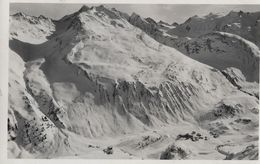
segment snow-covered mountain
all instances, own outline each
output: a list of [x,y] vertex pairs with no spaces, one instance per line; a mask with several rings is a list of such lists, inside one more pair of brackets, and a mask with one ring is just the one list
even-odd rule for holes
[[224,16],[219,15],[211,13],[210,14],[203,17],[194,16],[189,18],[189,19],[175,28],[168,31],[169,34],[172,34],[185,37],[191,37],[191,38],[200,36],[201,35],[216,31],[220,31],[235,34],[240,36],[258,45],[259,47],[260,43],[260,12],[251,13],[247,12],[240,11],[240,12],[231,11],[231,12]]
[[[227,63],[226,69],[221,71],[210,66],[215,59],[206,58],[204,64],[190,58],[174,48],[164,45],[149,35],[160,37],[166,33],[160,29],[168,30],[180,25],[170,25],[163,22],[157,23],[150,18],[144,19],[136,14],[128,15],[115,9],[109,9],[101,5],[96,7],[83,6],[80,10],[57,21],[42,16],[38,17],[28,16],[24,14],[16,14],[10,17],[10,47],[8,133],[8,156],[15,158],[106,158],[199,159],[223,159],[242,158],[257,159],[258,143],[258,83],[250,83],[246,79],[255,80],[257,74],[254,68],[258,68],[259,50],[250,42],[244,41],[243,38],[225,33],[215,33],[207,36],[214,42],[233,56],[223,58]],[[236,61],[230,60],[234,56],[242,59],[246,53],[248,67],[242,68],[240,60]],[[231,43],[230,47],[223,43],[219,35],[234,39],[224,41]],[[242,54],[235,54],[234,48],[240,48],[237,44],[244,45]],[[239,69],[231,68],[234,62]],[[240,155],[245,151],[251,155]],[[180,39],[178,43],[184,43]],[[158,23],[161,28],[157,29]]]
[[36,44],[44,42],[48,40],[47,36],[50,36],[55,29],[55,25],[53,21],[49,18],[47,18],[43,16],[42,15],[38,17],[26,15],[25,14],[20,12],[11,16],[10,17],[9,21],[10,31],[10,36],[13,38],[19,39],[22,41],[29,43]]
[[193,16],[183,23],[179,25],[177,24],[169,26],[165,26],[165,22],[164,24],[153,21],[149,21],[136,14],[132,14],[129,20],[130,23],[141,29],[160,43],[175,48],[191,58],[211,66],[220,70],[223,70],[229,67],[234,67],[240,69],[246,77],[247,81],[259,81],[259,40],[260,36],[259,30],[260,12],[252,13],[235,12],[231,11],[228,15],[224,16],[215,15],[211,13],[204,17]]

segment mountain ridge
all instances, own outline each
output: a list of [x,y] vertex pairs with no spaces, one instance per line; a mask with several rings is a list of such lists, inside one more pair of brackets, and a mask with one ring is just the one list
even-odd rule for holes
[[[109,10],[102,6],[90,8],[84,6],[78,11],[62,18],[53,24],[42,24],[46,29],[50,28],[55,30],[44,35],[33,35],[32,37],[39,36],[39,44],[31,43],[22,37],[31,37],[30,32],[10,38],[10,51],[11,61],[16,67],[10,67],[9,92],[10,99],[9,110],[9,156],[22,158],[26,157],[45,158],[65,157],[100,158],[143,158],[139,152],[144,151],[144,158],[158,158],[164,150],[169,153],[168,144],[173,141],[186,152],[185,158],[193,159],[208,158],[222,159],[222,155],[213,147],[227,142],[236,135],[235,144],[240,143],[249,136],[241,133],[242,127],[237,127],[235,120],[241,117],[249,117],[253,124],[247,132],[255,136],[255,132],[257,128],[257,98],[241,91],[230,82],[234,76],[240,77],[239,85],[244,84],[244,77],[238,73],[234,75],[232,71],[227,70],[228,78],[219,70],[190,58],[176,49],[161,44],[140,29],[130,24],[125,15],[114,9]],[[193,141],[187,147],[187,140],[178,140],[178,135],[194,129],[211,140]],[[200,155],[199,151],[204,150],[200,146],[200,141],[209,146],[206,151],[214,153],[207,156]],[[109,157],[102,151],[112,143],[115,153]],[[25,28],[35,29],[33,25],[25,23],[23,27],[11,26],[17,28],[11,30],[20,32],[20,28]],[[143,24],[149,26],[148,30],[155,28],[148,23],[153,21],[149,19]],[[242,145],[254,144],[257,142],[252,139]],[[136,15],[132,15],[128,18],[135,21]],[[53,146],[49,151],[45,148],[49,145]],[[249,84],[241,87],[248,89]],[[37,128],[42,130],[39,136]],[[28,128],[24,128],[26,124],[31,126]],[[227,130],[221,131],[222,126]],[[219,121],[220,127],[215,122]],[[105,144],[105,140],[111,142]],[[236,132],[234,128],[240,129]],[[154,145],[159,151],[155,150]]]

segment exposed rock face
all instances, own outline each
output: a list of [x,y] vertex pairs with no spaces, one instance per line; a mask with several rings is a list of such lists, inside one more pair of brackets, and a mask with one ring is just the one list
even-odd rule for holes
[[140,16],[135,13],[134,13],[129,17],[128,21],[133,25],[140,28],[141,29],[148,34],[156,36],[157,35],[162,35],[162,32],[157,28],[157,24],[152,18],[148,18],[144,19],[140,17]]
[[[238,106],[252,118],[253,123],[257,121],[255,117],[257,108],[256,97],[240,91],[223,72],[189,58],[173,48],[162,45],[149,36],[164,40],[163,32],[157,29],[158,24],[150,18],[144,19],[136,14],[128,15],[114,9],[108,9],[103,6],[91,7],[83,6],[80,10],[59,20],[43,26],[49,29],[50,33],[45,33],[38,38],[40,44],[36,45],[25,42],[24,37],[32,37],[30,33],[10,38],[10,56],[13,67],[10,67],[9,118],[8,124],[9,134],[9,155],[15,157],[25,157],[29,155],[36,157],[74,156],[82,148],[87,155],[90,149],[82,140],[104,137],[112,138],[128,134],[140,133],[168,126],[173,128],[178,125],[191,127],[195,126],[208,129],[205,122],[218,120],[220,118],[208,119],[220,103],[226,104],[239,101]],[[243,73],[236,74],[241,76],[240,81],[245,81],[243,74],[254,80],[256,73],[251,71],[258,66],[249,62],[257,61],[257,50],[239,38],[233,38],[238,42],[230,44],[230,40],[225,41],[233,47],[244,44],[245,53],[249,54],[247,72],[240,67]],[[187,159],[187,154],[181,149],[173,147],[166,150],[162,158]],[[160,134],[156,139],[147,139],[147,145],[137,148],[127,145],[129,149],[139,151],[154,144],[165,144],[164,140],[172,138]],[[215,45],[203,41],[200,45],[206,45],[198,51],[217,52]],[[33,28],[38,25],[28,25],[28,19],[20,19],[22,27],[12,26],[16,28],[9,31],[18,31],[22,28]],[[213,34],[208,36],[214,41],[222,44],[223,40],[219,39],[218,35],[224,36],[229,34]],[[117,146],[113,148],[113,153],[111,157],[118,152]],[[181,50],[186,43],[179,42]],[[20,15],[29,19],[35,18]],[[165,27],[170,25],[161,22]],[[235,53],[231,47],[229,52]],[[171,40],[173,36],[166,36]],[[233,117],[240,117],[239,113]],[[42,38],[48,39],[43,42]],[[103,148],[94,147],[98,150]],[[147,157],[154,155],[150,153]],[[128,153],[130,157],[132,153]]]

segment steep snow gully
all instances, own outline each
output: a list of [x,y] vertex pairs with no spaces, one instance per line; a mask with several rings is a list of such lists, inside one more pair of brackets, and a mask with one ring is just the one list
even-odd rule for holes
[[[162,40],[160,29],[155,33],[160,33],[160,40],[146,31],[151,31],[156,25],[146,28],[149,23],[158,24],[150,19],[144,19],[136,14],[131,16],[114,9],[109,9],[101,5],[94,7],[83,6],[79,11],[55,21],[43,16],[35,17],[20,13],[10,16],[10,48],[8,130],[8,157],[13,158],[96,158],[159,159],[258,159],[258,101],[259,95],[258,88],[259,48],[252,43],[238,36],[219,32],[207,34],[201,37],[184,40],[180,37],[176,37],[173,42],[168,44]],[[202,46],[199,57],[190,57],[193,51],[175,48],[177,44],[184,48],[188,45],[193,45],[193,41],[204,46],[205,37],[215,43],[211,47],[217,46],[221,50],[217,51]],[[169,28],[178,28],[179,24],[170,25],[160,21],[160,27],[165,30]],[[246,49],[238,54],[237,45],[242,43]],[[218,39],[220,35],[231,39]],[[235,61],[231,60],[237,55],[239,59]],[[216,54],[225,50],[225,54]]]

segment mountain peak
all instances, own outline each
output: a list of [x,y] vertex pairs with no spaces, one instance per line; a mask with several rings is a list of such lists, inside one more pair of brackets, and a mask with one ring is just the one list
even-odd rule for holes
[[218,13],[214,13],[210,12],[209,14],[204,16],[203,18],[206,19],[213,19],[222,17],[224,16]]
[[157,23],[167,25],[169,26],[170,24],[161,20]]
[[100,5],[95,7],[98,9],[107,9],[104,5]]
[[134,11],[131,15],[131,17],[139,17],[141,16],[136,13]]
[[146,21],[152,24],[153,24],[157,25],[156,21],[149,17],[144,19],[146,20]]
[[45,15],[41,15],[37,18],[42,19],[46,19],[44,20],[48,19],[50,19],[44,16]]
[[103,5],[100,5],[95,7],[96,11],[105,13],[109,18],[114,19],[120,19],[121,18],[119,14],[116,14],[118,13],[114,11],[116,10],[112,10],[111,8],[111,10],[107,8]]
[[173,26],[177,26],[180,25],[176,22],[173,22],[172,24]]
[[26,14],[22,12],[19,12],[14,14],[11,16],[18,17],[25,17],[26,15]]
[[238,12],[237,12],[233,10],[232,10],[226,15],[229,16],[238,16]]
[[83,5],[78,12],[84,12],[90,10],[90,8],[88,6],[84,5]]

